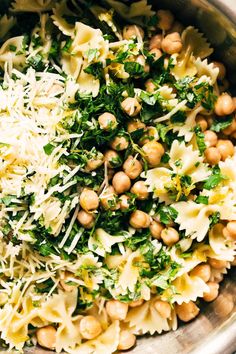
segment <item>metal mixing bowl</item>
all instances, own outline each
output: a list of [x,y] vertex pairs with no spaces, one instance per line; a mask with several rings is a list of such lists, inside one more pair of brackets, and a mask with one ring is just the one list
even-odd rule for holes
[[[127,353],[134,354],[149,354],[147,353],[160,354],[233,354],[236,349],[236,270],[229,272],[229,274],[221,285],[221,296],[217,300],[203,308],[200,316],[191,323],[181,326],[177,331],[155,336],[145,337],[139,339],[136,347]],[[215,49],[215,57],[225,63],[229,73],[228,77],[232,84],[232,90],[236,93],[236,0],[153,0],[153,4],[157,4],[159,8],[167,8],[171,10],[179,20],[187,24],[193,24],[201,30],[207,37]],[[45,351],[39,348],[29,348],[24,352],[28,354],[48,354],[53,352]],[[234,308],[227,306],[222,311],[223,303],[229,299],[234,304]]]

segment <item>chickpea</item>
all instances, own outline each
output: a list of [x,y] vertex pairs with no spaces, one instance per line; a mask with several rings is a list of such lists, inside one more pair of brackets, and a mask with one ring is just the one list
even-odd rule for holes
[[144,181],[137,181],[132,187],[130,191],[132,192],[130,193],[136,194],[138,200],[144,200],[148,199],[149,194],[147,186],[146,186]]
[[211,268],[209,264],[200,264],[196,266],[190,273],[192,276],[196,276],[201,278],[204,282],[208,282],[211,276]]
[[234,154],[234,147],[233,143],[229,140],[218,140],[218,142],[217,146],[220,151],[223,160],[225,160],[227,157],[235,155]]
[[137,99],[134,97],[127,97],[126,99],[121,102],[121,106],[124,112],[131,117],[135,117],[136,116],[140,113],[141,109],[141,106]]
[[211,147],[216,146],[218,139],[218,138],[216,134],[216,133],[210,130],[206,130],[204,133],[204,140],[207,147]]
[[178,231],[171,227],[167,227],[169,228],[164,228],[161,233],[161,237],[163,241],[167,246],[171,246],[177,242],[179,241],[179,235]]
[[160,300],[156,300],[154,306],[155,308],[162,318],[166,319],[170,318],[171,314],[171,307],[169,303],[165,301]]
[[150,167],[154,167],[158,166],[161,160],[161,157],[164,155],[165,151],[162,145],[159,143],[155,141],[148,141],[142,148],[142,149],[145,155],[145,157]]
[[127,330],[122,330],[120,333],[119,343],[117,349],[120,350],[127,350],[134,346],[136,342],[136,336],[132,333]]
[[146,62],[146,60],[144,56],[143,55],[139,55],[136,59],[136,62],[142,66],[144,67],[144,72],[147,73],[150,71],[150,67]]
[[100,322],[93,316],[92,316],[89,315],[82,318],[79,325],[80,331],[81,334],[84,339],[92,339],[96,337],[102,332],[102,328]]
[[231,98],[233,99],[234,105],[234,111],[236,111],[236,97]]
[[211,165],[215,165],[219,163],[221,159],[221,155],[219,150],[215,147],[210,147],[206,149],[204,153],[205,155],[206,161]]
[[194,302],[191,301],[187,303],[183,303],[180,305],[176,304],[176,312],[180,320],[184,322],[188,322],[195,318],[199,313],[200,310]]
[[73,274],[67,271],[66,272],[65,270],[64,275],[60,281],[60,284],[63,289],[67,292],[72,292],[74,289],[75,291],[76,285],[69,284],[69,280],[68,280],[72,275],[73,277]]
[[218,77],[216,78],[222,81],[225,77],[226,73],[226,69],[223,63],[217,61],[213,61],[214,68],[218,68],[219,70]]
[[234,240],[236,240],[236,221],[229,221],[227,224],[226,228],[231,239],[232,238]]
[[161,43],[163,38],[162,34],[158,34],[154,35],[150,40],[149,45],[149,50],[156,49],[161,49]]
[[114,176],[112,182],[113,188],[114,186],[115,191],[117,194],[121,194],[128,191],[129,190],[131,186],[131,182],[129,177],[122,171],[118,171]]
[[163,54],[161,50],[156,48],[152,48],[154,49],[151,49],[149,53],[153,56],[154,60],[155,61],[156,61],[161,58]]
[[182,50],[183,44],[182,46],[182,41],[179,33],[178,32],[174,32],[170,34],[169,34],[162,40],[162,44],[161,45],[164,52],[171,55],[177,53],[178,53]]
[[232,311],[234,308],[234,300],[232,295],[230,294],[220,294],[216,300],[214,304],[214,309],[216,314],[221,317],[225,317],[229,315]]
[[126,137],[122,136],[116,136],[112,141],[110,144],[111,148],[117,151],[122,151],[127,149],[129,145],[129,143]]
[[123,169],[125,173],[129,176],[130,179],[136,179],[141,173],[143,169],[141,162],[134,157],[133,156],[129,156],[126,160],[123,165]]
[[223,133],[226,135],[230,135],[236,131],[236,118],[234,118],[232,122],[228,127],[223,130]]
[[220,153],[221,157],[222,161],[227,160],[225,159],[234,155],[234,147],[233,143],[229,140],[225,140],[219,139],[216,145]]
[[111,300],[106,303],[106,310],[108,314],[112,320],[125,320],[128,310],[128,305],[127,303],[123,303],[117,300]]
[[136,119],[137,120],[131,120],[127,125],[127,130],[130,134],[131,133],[137,130],[142,129],[146,129],[146,125],[142,122],[140,120]]
[[86,188],[84,188],[80,196],[80,204],[82,208],[86,211],[90,211],[95,210],[97,209],[99,204],[99,200],[98,196],[96,192],[90,189]]
[[120,209],[123,211],[128,209],[130,205],[129,204],[129,200],[130,198],[126,195],[124,194],[119,197],[120,203]]
[[136,300],[129,303],[129,306],[132,308],[138,307],[142,305],[144,301],[143,299],[138,299],[140,300]]
[[123,37],[125,40],[136,39],[134,38],[139,38],[143,39],[144,37],[144,33],[143,29],[139,26],[135,25],[128,25],[124,27],[123,32]]
[[54,349],[56,345],[56,329],[52,326],[48,326],[44,327],[37,329],[36,334],[37,341],[39,345],[45,348],[50,349]]
[[196,119],[196,122],[200,127],[203,132],[207,130],[208,126],[207,120],[201,115],[198,115]]
[[174,17],[172,13],[168,10],[159,10],[157,11],[158,23],[158,28],[159,28],[165,31],[168,31],[171,27],[174,21]]
[[156,90],[156,86],[152,80],[153,79],[150,79],[145,82],[145,87],[147,92],[152,93]]
[[132,227],[137,229],[142,228],[148,228],[150,225],[151,218],[150,217],[148,214],[140,210],[136,210],[131,214],[129,222]]
[[103,208],[107,210],[109,209],[111,210],[115,210],[119,208],[120,206],[118,202],[117,201],[117,196],[113,187],[114,186],[108,186],[104,192],[100,195],[100,202]]
[[108,112],[106,112],[104,113],[98,117],[98,121],[100,128],[101,129],[107,131],[108,131],[112,130],[116,128],[118,123],[117,122],[116,117],[112,114]]
[[96,158],[91,159],[87,161],[87,163],[85,167],[85,171],[88,172],[90,172],[97,169],[98,168],[103,164],[103,154],[101,153],[99,153]]
[[209,302],[210,302],[216,299],[218,295],[219,291],[219,284],[214,282],[208,282],[207,284],[209,288],[209,292],[205,292],[203,295],[203,297],[204,301]]
[[213,258],[209,258],[208,263],[209,261],[210,266],[215,269],[221,269],[226,267],[227,265],[227,261],[215,259]]
[[153,220],[150,225],[149,230],[150,228],[150,232],[152,236],[153,237],[159,240],[161,239],[161,232],[162,232],[164,228],[162,224],[160,222]]
[[215,113],[219,116],[229,115],[229,114],[233,113],[235,108],[234,106],[234,102],[231,96],[227,93],[222,93],[218,98],[215,104],[214,110],[215,108]]
[[89,213],[84,210],[80,210],[77,215],[77,219],[82,226],[86,229],[91,229],[93,227],[94,223],[94,218],[93,214]]
[[112,150],[107,150],[104,155],[104,161],[107,162],[107,167],[110,168],[119,167],[121,160],[120,156],[116,151]]

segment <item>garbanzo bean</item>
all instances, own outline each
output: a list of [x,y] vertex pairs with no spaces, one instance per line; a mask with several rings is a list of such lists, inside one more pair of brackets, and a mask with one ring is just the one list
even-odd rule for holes
[[161,233],[161,237],[163,241],[167,246],[171,246],[177,242],[179,241],[179,235],[178,231],[171,227],[167,227],[169,228],[164,228]]
[[116,151],[112,150],[107,150],[104,154],[104,161],[107,162],[107,167],[109,168],[113,168],[120,164],[121,160],[120,156]]
[[233,143],[229,140],[227,140],[219,139],[216,146],[220,153],[221,157],[221,158],[224,162],[225,159],[234,155],[234,147]]
[[111,300],[106,302],[106,310],[109,316],[112,320],[119,320],[121,321],[125,319],[127,315],[128,309],[128,305],[127,303],[123,303],[117,300]]
[[232,122],[228,127],[223,130],[223,132],[225,135],[229,135],[233,134],[236,130],[236,118],[234,118]]
[[137,120],[131,120],[127,125],[127,129],[128,133],[131,133],[137,130],[142,129],[146,129],[146,125],[142,122],[140,120],[136,119]]
[[107,131],[108,131],[112,130],[116,128],[118,123],[117,122],[116,117],[112,114],[108,112],[106,112],[104,113],[98,117],[98,121],[100,128],[101,129]]
[[128,191],[129,190],[131,186],[131,182],[129,177],[122,171],[118,171],[114,176],[112,182],[113,188],[114,186],[115,191],[117,194],[121,194]]
[[226,228],[230,237],[231,238],[235,240],[236,240],[236,221],[229,221],[227,224]]
[[103,159],[103,155],[104,154],[100,153],[94,158],[92,158],[88,160],[86,166],[85,165],[85,170],[86,172],[90,172],[95,170],[100,167],[103,163],[104,162]]
[[127,149],[129,145],[129,143],[126,137],[122,136],[116,136],[112,141],[110,144],[111,148],[117,151],[122,151]]
[[196,276],[201,278],[204,282],[208,282],[211,276],[211,268],[209,264],[200,264],[196,266],[190,273],[192,276]]
[[161,239],[161,232],[163,231],[164,227],[160,222],[153,220],[150,225],[149,230],[150,228],[150,232],[152,236],[153,237],[159,240]]
[[56,329],[52,326],[48,326],[44,327],[37,329],[36,334],[37,341],[39,345],[45,348],[50,349],[55,349],[56,343]]
[[209,302],[210,302],[216,299],[218,295],[219,291],[219,284],[214,282],[208,282],[207,284],[209,288],[209,292],[205,292],[203,295],[203,297],[204,301]]
[[129,200],[130,198],[126,195],[124,194],[119,197],[120,203],[120,209],[123,211],[128,209],[130,205],[129,204]]
[[151,126],[148,126],[143,136],[139,141],[139,145],[142,146],[149,142],[150,141],[157,141],[159,138],[159,136],[156,128]]
[[140,200],[146,200],[148,198],[149,194],[147,186],[146,186],[144,181],[137,181],[132,187],[130,191],[135,194],[137,195],[137,199]]
[[145,155],[145,159],[146,159],[150,167],[155,167],[159,165],[161,160],[161,157],[164,155],[165,151],[162,145],[159,143],[155,141],[148,141],[142,148],[142,149]]
[[86,210],[80,210],[77,215],[77,219],[82,226],[86,229],[89,229],[93,227],[94,223],[94,215],[85,211]]
[[80,204],[82,208],[86,211],[90,211],[95,210],[98,208],[99,203],[99,199],[97,193],[91,189],[85,188],[82,192],[80,196]]
[[162,34],[157,34],[152,37],[151,38],[149,42],[149,50],[156,49],[161,49],[161,43],[163,38]]
[[179,53],[182,49],[182,41],[179,33],[178,32],[174,32],[170,34],[169,34],[163,39],[161,44],[162,50],[166,53],[171,55],[172,54]]
[[232,114],[234,111],[234,102],[231,96],[227,93],[222,93],[218,98],[215,104],[214,110],[215,108],[215,112],[218,116],[222,116]]
[[148,79],[145,83],[145,87],[147,92],[152,93],[155,91],[156,87],[156,86],[152,80],[153,79]]
[[125,173],[129,176],[130,179],[135,179],[140,175],[143,170],[143,168],[141,162],[134,157],[133,156],[129,156],[126,160],[123,165],[123,169]]
[[121,106],[124,112],[131,117],[135,117],[136,116],[140,113],[141,109],[141,106],[137,99],[134,97],[128,97],[121,102]]
[[144,228],[148,228],[150,225],[151,218],[150,217],[148,214],[140,210],[136,210],[131,214],[129,222],[132,227],[136,229]]
[[88,340],[92,339],[96,337],[102,332],[102,328],[100,322],[93,316],[89,315],[82,318],[79,325],[80,331],[80,333],[84,339],[88,339]]
[[225,77],[226,73],[226,69],[223,63],[216,61],[211,62],[213,63],[214,67],[219,69],[218,77],[217,78],[222,81]]
[[166,319],[170,318],[171,314],[171,307],[169,303],[165,301],[160,300],[156,300],[158,301],[155,301],[154,306],[155,308],[162,318]]
[[199,313],[200,310],[194,302],[191,301],[187,303],[183,303],[180,305],[177,304],[175,308],[176,308],[176,311],[178,318],[184,322],[188,322],[195,318]]
[[109,209],[111,210],[115,210],[119,208],[120,206],[117,200],[117,194],[116,194],[114,189],[113,186],[108,186],[105,190],[100,196],[100,202],[103,208],[107,210]]
[[227,265],[227,261],[215,259],[213,258],[209,258],[208,263],[209,261],[210,266],[215,269],[221,269],[226,267]]
[[154,48],[149,51],[149,52],[153,57],[155,61],[161,58],[163,54],[161,50],[156,48]]
[[229,315],[232,311],[234,308],[234,299],[232,295],[233,294],[220,294],[217,298],[214,304],[214,311],[217,315],[221,317],[225,317]]
[[211,147],[216,146],[218,139],[218,138],[216,134],[216,133],[210,130],[206,130],[204,133],[204,140],[207,147]]
[[215,147],[208,147],[204,152],[206,160],[210,165],[215,165],[219,163],[221,159],[221,155],[219,149]]
[[168,31],[171,27],[172,26],[174,21],[174,17],[172,13],[168,10],[158,10],[157,12],[158,22],[157,27],[165,31]]
[[127,40],[133,39],[135,38],[139,38],[143,39],[144,37],[144,32],[142,28],[140,26],[136,25],[128,25],[124,27],[123,32],[123,38]]
[[127,350],[131,348],[135,345],[136,341],[136,336],[129,331],[127,330],[121,330],[120,334],[119,343],[117,349],[120,350]]
[[208,126],[208,123],[204,116],[200,115],[199,114],[196,118],[196,122],[200,127],[203,132],[207,130]]

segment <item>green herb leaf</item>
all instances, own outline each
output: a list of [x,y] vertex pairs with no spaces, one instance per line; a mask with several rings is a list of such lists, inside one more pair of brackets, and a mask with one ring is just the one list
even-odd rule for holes
[[195,200],[195,202],[199,204],[203,204],[208,205],[209,197],[207,196],[198,196]]
[[217,212],[213,213],[213,214],[209,216],[210,224],[210,228],[211,228],[216,224],[219,222],[220,218],[220,212]]
[[203,132],[202,132],[200,127],[198,126],[196,126],[194,130],[195,131],[196,141],[198,146],[199,152],[200,150],[201,156],[203,154],[207,147],[205,143],[205,139],[204,139],[205,137]]
[[223,118],[222,117],[218,119],[216,118],[214,119],[212,124],[210,129],[216,132],[220,132],[220,131],[225,129],[229,126],[230,126],[233,121],[233,115],[230,115]]
[[221,174],[220,169],[217,165],[215,168],[214,166],[212,173],[208,178],[205,183],[204,182],[203,188],[209,190],[215,188],[221,181],[225,179],[225,177]]
[[51,154],[55,148],[55,146],[50,143],[49,143],[43,147],[44,151],[47,155],[51,155]]
[[168,224],[176,219],[178,215],[178,212],[173,207],[169,206],[161,206],[159,210],[158,209],[158,213],[160,217],[160,222],[166,224],[164,225],[168,225]]
[[132,76],[142,76],[146,73],[144,71],[144,67],[140,64],[136,62],[125,62],[124,65],[124,70]]

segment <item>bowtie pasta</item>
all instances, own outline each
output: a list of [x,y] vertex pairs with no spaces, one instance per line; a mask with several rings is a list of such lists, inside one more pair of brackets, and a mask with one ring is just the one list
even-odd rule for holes
[[0,298],[0,345],[22,353],[26,346],[38,345],[46,349],[75,354],[108,354],[132,348],[138,335],[160,333],[178,328],[178,321],[188,322],[198,315],[200,301],[212,302],[219,294],[219,284],[235,262],[236,248],[236,150],[234,144],[236,136],[236,98],[232,98],[227,89],[225,65],[211,60],[212,48],[202,33],[192,26],[186,28],[167,10],[154,10],[147,0],[141,0],[131,3],[112,0],[91,1],[59,0],[13,0],[0,18]]

